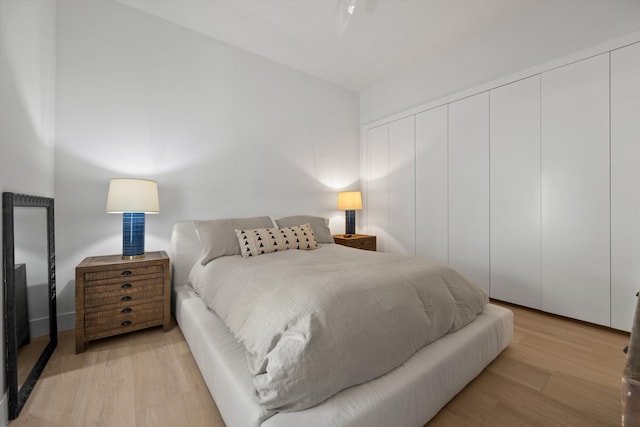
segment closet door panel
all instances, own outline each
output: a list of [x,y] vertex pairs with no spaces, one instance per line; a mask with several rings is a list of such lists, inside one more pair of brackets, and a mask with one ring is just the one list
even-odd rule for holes
[[387,124],[381,126],[368,130],[366,134],[366,169],[365,173],[366,181],[366,194],[363,201],[366,211],[367,225],[366,234],[377,235],[377,249],[386,253],[388,238],[387,232],[388,228],[388,143],[389,128]]
[[416,186],[416,256],[431,259],[448,264],[448,119],[448,105],[423,112],[415,116]]
[[636,293],[640,287],[640,192],[638,188],[640,184],[640,43],[611,52],[611,234],[611,327],[628,331],[632,328],[636,304]]
[[449,263],[486,290],[490,291],[489,253],[489,112],[488,91],[480,94],[449,104]]
[[388,252],[415,255],[415,158],[414,115],[389,123],[389,175],[388,179],[389,191],[388,199],[389,213],[389,231]]
[[540,179],[541,175],[540,156],[540,75],[494,89],[490,93],[490,188],[491,296],[497,299],[539,309],[541,304],[540,261]]
[[603,325],[610,325],[610,273],[609,156],[609,54],[604,54],[543,73],[542,80],[542,310]]

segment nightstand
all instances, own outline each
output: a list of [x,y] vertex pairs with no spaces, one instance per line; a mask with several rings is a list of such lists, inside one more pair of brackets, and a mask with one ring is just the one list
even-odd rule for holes
[[84,352],[87,342],[98,339],[154,326],[162,325],[165,332],[170,329],[170,273],[169,258],[164,251],[146,253],[142,259],[122,259],[121,255],[86,257],[76,268],[76,353]]
[[355,234],[350,235],[352,237],[347,237],[348,235],[340,234],[333,236],[335,243],[341,245],[364,250],[376,251],[376,236],[373,235]]

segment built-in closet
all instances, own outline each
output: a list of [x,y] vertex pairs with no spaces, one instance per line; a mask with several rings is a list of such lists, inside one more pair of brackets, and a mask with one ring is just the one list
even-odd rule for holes
[[640,42],[611,52],[610,60],[611,70],[611,110],[611,297],[611,327],[628,331],[633,322],[634,311],[631,307],[635,304],[634,295],[640,287],[640,109]]
[[457,99],[451,99],[374,123],[364,128],[364,164],[365,232],[377,235],[379,250],[414,255],[448,263],[487,290],[492,298],[619,329],[630,330],[635,306],[635,294],[640,287],[640,115],[640,42],[558,66]]

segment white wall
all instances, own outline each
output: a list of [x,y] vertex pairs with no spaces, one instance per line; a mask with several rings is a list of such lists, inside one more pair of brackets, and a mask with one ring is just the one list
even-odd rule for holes
[[[20,1],[0,1],[0,191],[7,191],[52,197],[54,194],[54,126],[55,36],[55,3],[45,0],[24,0]],[[3,394],[0,406],[0,424],[5,425],[7,421],[7,412],[5,372],[3,367],[0,372]],[[4,354],[4,338],[0,342],[1,366],[5,367]],[[0,317],[0,330],[4,331],[3,313]],[[0,301],[0,312],[4,312],[4,301]]]
[[[437,61],[433,61],[432,57],[416,58],[412,64],[365,88],[360,93],[360,115],[362,124],[379,124],[404,117],[409,113],[413,114],[521,79],[637,41],[639,36],[636,17],[640,11],[636,3],[610,5],[605,2],[590,2],[589,7],[601,8],[600,20],[594,24],[599,28],[575,43],[576,51],[566,51],[554,45],[554,40],[566,31],[566,27],[556,22],[552,31],[547,31],[542,39],[532,38],[526,40],[515,37],[505,37],[497,26],[488,31],[493,42],[480,44],[474,34],[456,35],[464,38],[464,43],[472,43],[475,47],[475,56],[461,57],[457,49],[448,49],[438,52]],[[629,20],[613,23],[607,15],[612,7],[627,7]],[[549,19],[569,19],[575,12],[575,7],[568,2],[563,5],[555,4],[564,9],[564,15],[559,14]],[[514,8],[511,13],[527,13],[519,2],[503,2],[502,7]],[[544,48],[544,55],[530,55]],[[518,43],[517,51],[509,47],[512,43]],[[532,58],[545,58],[542,63],[538,60],[532,64]],[[515,34],[523,29],[510,29]],[[603,38],[607,33],[611,36]]]
[[2,191],[6,191],[52,197],[54,189],[53,177],[54,171],[54,128],[55,42],[55,8],[51,2],[44,0],[29,0],[25,1],[0,1],[0,181]]
[[[104,213],[109,178],[135,176],[158,180],[161,214],[147,217],[146,250],[167,250],[172,224],[182,219],[306,213],[336,217],[343,214],[335,209],[338,189],[358,187],[360,167],[359,126],[359,95],[115,2],[62,0],[58,2],[58,55],[56,123],[56,196],[58,279],[58,312],[71,314],[74,310],[74,267],[86,256],[120,253],[121,249],[121,217]],[[342,232],[343,219],[335,218],[336,232]]]

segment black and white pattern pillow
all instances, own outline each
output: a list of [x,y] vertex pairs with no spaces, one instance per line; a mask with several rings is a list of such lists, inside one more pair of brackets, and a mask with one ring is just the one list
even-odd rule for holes
[[318,248],[313,231],[309,223],[306,224],[279,229],[289,249],[294,249],[309,250]]
[[276,252],[279,250],[285,250],[289,249],[282,239],[278,228],[261,228],[259,229],[235,230],[243,257],[255,256],[268,253]]
[[309,224],[305,224],[298,226],[288,227],[280,229],[276,228],[267,228],[240,230],[235,230],[243,257],[255,256],[290,249],[300,249],[305,250],[316,249],[318,246],[315,240],[313,232]]

